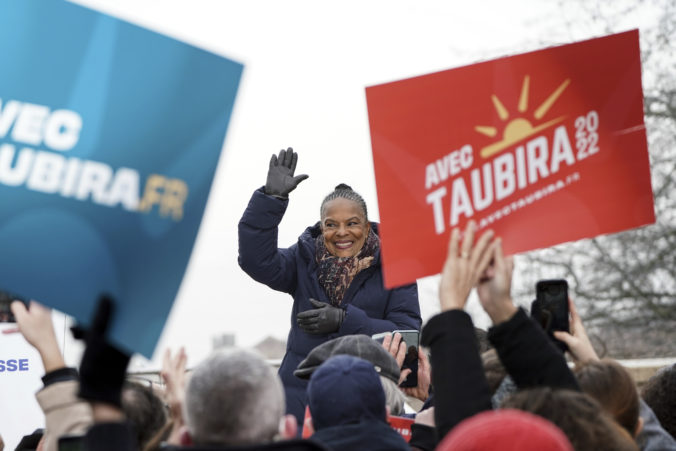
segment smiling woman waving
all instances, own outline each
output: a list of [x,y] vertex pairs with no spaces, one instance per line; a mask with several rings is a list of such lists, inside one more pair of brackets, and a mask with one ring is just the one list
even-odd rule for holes
[[307,381],[294,377],[292,372],[314,347],[336,337],[351,334],[372,334],[399,329],[419,329],[421,323],[417,286],[413,284],[389,290],[384,289],[377,224],[368,220],[366,204],[360,195],[344,184],[338,185],[323,201],[320,208],[320,221],[306,229],[295,244],[288,248],[277,248],[278,227],[288,204],[288,195],[308,176],[302,175],[294,176],[298,155],[290,148],[271,157],[266,186],[255,191],[239,224],[239,264],[252,278],[276,290],[288,293],[293,297],[291,323],[286,352],[279,373],[286,390],[287,412],[294,414],[301,423],[306,402],[305,391]]

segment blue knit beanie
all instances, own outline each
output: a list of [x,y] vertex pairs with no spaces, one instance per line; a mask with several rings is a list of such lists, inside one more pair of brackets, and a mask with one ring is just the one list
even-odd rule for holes
[[363,420],[375,420],[386,421],[385,394],[378,374],[371,363],[359,358],[347,355],[338,355],[326,360],[312,375],[307,390],[309,407],[315,431],[326,427],[359,422]]

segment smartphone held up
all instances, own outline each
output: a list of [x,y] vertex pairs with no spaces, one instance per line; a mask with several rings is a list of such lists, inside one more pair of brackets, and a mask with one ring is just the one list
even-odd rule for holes
[[418,379],[417,375],[418,369],[419,332],[416,330],[396,330],[391,332],[385,332],[373,335],[372,338],[382,344],[385,337],[399,333],[402,338],[401,340],[406,343],[407,350],[402,368],[400,369],[410,369],[411,371],[407,378],[399,385],[402,387],[416,387],[418,384]]
[[565,279],[553,279],[551,280],[541,280],[536,283],[536,298],[531,305],[531,316],[543,329],[554,343],[562,352],[568,349],[565,343],[555,338],[553,334],[554,331],[562,331],[569,332],[569,314],[568,285]]

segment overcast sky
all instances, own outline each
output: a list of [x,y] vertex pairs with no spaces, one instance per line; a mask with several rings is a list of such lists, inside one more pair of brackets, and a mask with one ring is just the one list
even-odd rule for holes
[[[546,44],[571,42],[604,34],[604,30],[590,27],[578,6],[564,8],[565,2],[527,0],[466,2],[454,1],[355,1],[331,2],[309,1],[105,0],[77,0],[76,2],[244,63],[245,68],[237,100],[207,208],[187,273],[157,350],[187,345],[191,364],[203,358],[211,349],[213,336],[233,332],[239,345],[250,346],[269,335],[285,340],[288,330],[292,298],[252,281],[237,265],[237,223],[253,191],[264,184],[270,154],[291,145],[300,154],[297,172],[311,175],[291,196],[289,208],[280,228],[280,246],[290,246],[307,226],[317,221],[320,201],[339,182],[346,182],[365,197],[372,219],[378,220],[378,213],[364,87],[539,48]],[[435,294],[436,278],[421,283],[421,300],[424,319],[438,310]],[[614,31],[636,28],[649,21],[650,14],[635,14]]]

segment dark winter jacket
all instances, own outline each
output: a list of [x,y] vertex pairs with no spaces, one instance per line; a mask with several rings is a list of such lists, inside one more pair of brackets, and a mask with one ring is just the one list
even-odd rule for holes
[[[450,430],[463,420],[492,407],[490,390],[486,380],[474,333],[474,328],[470,316],[462,310],[449,310],[432,317],[423,329],[420,343],[431,348],[432,383],[435,388],[435,420],[438,438],[442,439]],[[580,390],[573,374],[567,365],[562,353],[556,348],[538,325],[528,317],[520,308],[510,319],[489,329],[488,338],[495,347],[502,363],[519,388],[542,386]]]
[[421,344],[430,348],[430,361],[432,370],[432,383],[434,387],[435,422],[439,440],[443,438],[455,425],[479,412],[491,409],[491,395],[484,371],[471,318],[465,311],[455,309],[440,313],[431,318],[424,327],[421,339]]
[[347,424],[328,427],[318,430],[311,436],[311,440],[321,443],[333,450],[358,450],[381,451],[408,451],[411,449],[398,432],[397,432],[389,425],[382,421],[370,420],[372,421],[363,421],[353,424]]
[[[379,250],[370,267],[358,273],[347,290],[341,305],[347,312],[338,332],[326,335],[312,335],[306,333],[296,325],[296,314],[313,308],[308,298],[329,302],[327,295],[318,282],[315,252],[315,238],[321,234],[319,223],[306,229],[295,244],[285,250],[277,247],[278,226],[288,205],[288,201],[269,196],[260,189],[255,191],[239,224],[239,263],[243,270],[255,280],[273,289],[291,294],[294,300],[291,317],[286,353],[279,371],[286,392],[287,412],[294,414],[302,425],[306,396],[305,392],[307,381],[293,376],[293,371],[314,347],[330,339],[349,334],[371,334],[399,329],[420,329],[421,321],[418,299],[417,286],[413,284],[390,290],[384,289]],[[377,234],[377,223],[370,223]]]
[[510,319],[489,329],[488,336],[489,341],[493,344],[504,367],[519,389],[544,386],[581,391],[575,377],[569,368],[562,353],[547,336],[540,326],[528,316],[523,309],[519,309]]

